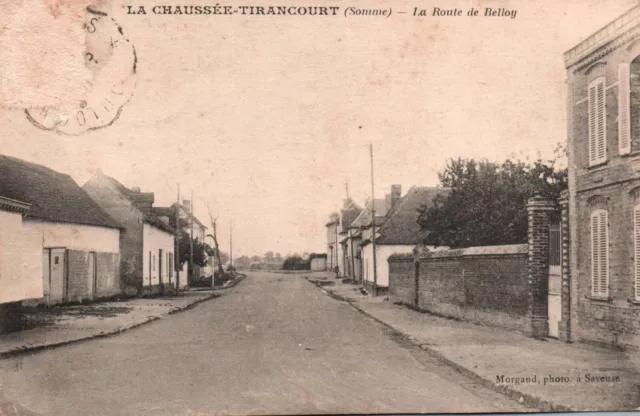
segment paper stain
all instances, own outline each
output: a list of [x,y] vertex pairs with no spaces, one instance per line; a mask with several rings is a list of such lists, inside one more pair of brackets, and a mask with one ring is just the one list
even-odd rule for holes
[[101,8],[105,6],[106,0],[0,0],[0,90],[0,108],[14,108],[25,109],[55,107],[65,104],[72,105],[81,101],[90,89],[92,74],[85,64],[85,32],[84,23],[89,13],[87,7]]

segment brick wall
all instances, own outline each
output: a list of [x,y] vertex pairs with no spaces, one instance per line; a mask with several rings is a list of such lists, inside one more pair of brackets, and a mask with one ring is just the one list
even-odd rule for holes
[[74,301],[91,300],[116,295],[121,293],[119,276],[120,258],[119,254],[115,253],[96,253],[96,285],[94,294],[93,282],[91,280],[89,252],[76,250],[68,250],[68,287],[67,285],[68,294],[67,301]]
[[390,281],[390,300],[412,305],[426,311],[452,317],[524,331],[529,333],[531,329],[529,311],[528,245],[516,245],[485,247],[475,247],[464,249],[436,251],[421,254],[418,258],[418,305],[415,304],[415,264],[413,255],[394,255],[389,259]]
[[97,279],[96,296],[100,298],[113,296],[121,293],[120,270],[120,255],[116,253],[97,253]]
[[415,297],[416,293],[415,286],[415,265],[413,257],[404,256],[406,257],[399,256],[401,257],[394,257],[394,261],[389,260],[389,272],[390,276],[389,285],[389,300],[395,303],[401,303],[409,305],[415,305]]

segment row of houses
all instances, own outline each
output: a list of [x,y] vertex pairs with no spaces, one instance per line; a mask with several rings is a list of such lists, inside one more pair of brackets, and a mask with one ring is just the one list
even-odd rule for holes
[[[328,267],[342,275],[355,278],[368,287],[372,287],[371,268],[373,260],[368,249],[371,225],[378,226],[378,284],[381,292],[389,289],[388,269],[391,263],[391,298],[436,312],[525,330],[537,337],[553,336],[566,341],[577,341],[640,349],[640,4],[584,39],[564,54],[567,90],[567,142],[569,177],[567,194],[559,201],[529,200],[529,240],[526,245],[479,247],[413,256],[408,255],[420,239],[416,209],[418,202],[427,203],[436,194],[447,190],[435,188],[413,188],[399,200],[400,187],[392,187],[391,198],[370,202],[363,208],[347,199],[341,211],[332,217],[327,226]],[[371,205],[375,208],[375,218],[371,214]]]
[[128,188],[113,178],[98,172],[81,187],[68,175],[16,158],[0,155],[0,288],[0,304],[19,302],[49,305],[105,298],[124,294],[130,296],[160,293],[168,289],[183,289],[188,285],[186,264],[176,264],[176,215],[192,221],[179,222],[181,228],[194,226],[194,237],[204,240],[206,228],[191,212],[189,201],[167,207],[154,207],[154,192],[141,192],[138,188]]
[[[422,205],[429,206],[437,195],[447,195],[448,189],[439,187],[413,186],[403,197],[401,185],[392,185],[388,194],[384,197],[367,201],[363,208],[350,198],[345,199],[339,213],[332,214],[326,226],[327,234],[327,269],[334,271],[337,275],[346,277],[361,283],[369,292],[378,294],[387,293],[389,286],[388,258],[395,254],[410,254],[424,239],[426,231],[421,229],[418,223],[418,210]],[[375,243],[372,235],[375,228]],[[374,242],[376,247],[374,256]]]

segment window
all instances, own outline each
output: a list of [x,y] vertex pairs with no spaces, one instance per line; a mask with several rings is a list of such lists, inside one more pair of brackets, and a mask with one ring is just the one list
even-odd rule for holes
[[594,165],[606,162],[606,121],[605,88],[605,77],[599,77],[589,84],[588,98],[589,140],[589,165]]
[[156,269],[156,257],[157,256],[153,255],[152,260],[152,270],[155,271]]
[[604,209],[596,209],[591,214],[591,264],[592,296],[606,298],[609,293],[609,259],[608,236],[608,212]]

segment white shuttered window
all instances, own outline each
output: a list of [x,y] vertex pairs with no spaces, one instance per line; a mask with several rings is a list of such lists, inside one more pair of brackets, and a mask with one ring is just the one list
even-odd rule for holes
[[630,153],[631,149],[631,142],[630,138],[631,134],[630,111],[630,65],[627,63],[623,63],[619,65],[619,76],[618,113],[618,137],[619,153],[621,155]]
[[606,116],[605,93],[605,77],[599,77],[590,83],[589,87],[588,108],[589,112],[588,116],[589,120],[589,164],[593,165],[606,162]]
[[636,300],[640,300],[640,204],[635,206],[633,214],[634,218],[634,261],[635,275],[634,294]]
[[592,295],[596,297],[608,297],[609,291],[609,269],[608,212],[603,209],[592,211],[591,218],[591,257]]

